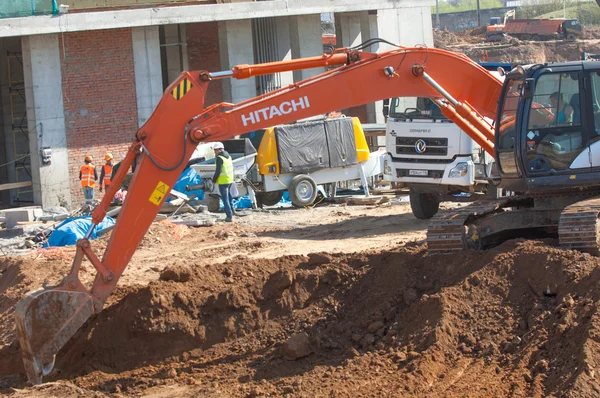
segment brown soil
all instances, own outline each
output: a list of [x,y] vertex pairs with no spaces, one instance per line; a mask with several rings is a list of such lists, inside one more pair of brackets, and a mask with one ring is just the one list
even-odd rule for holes
[[596,54],[600,53],[600,29],[593,27],[585,29],[582,39],[574,42],[556,41],[522,41],[513,38],[504,43],[485,43],[485,30],[477,28],[460,32],[451,32],[444,30],[434,30],[434,43],[435,47],[463,53],[476,61],[486,59],[491,62],[524,63],[522,64],[535,63],[576,61],[581,60],[581,52]]
[[[58,355],[56,369],[44,385],[26,388],[12,322],[14,303],[28,290],[46,281],[52,285],[66,272],[69,263],[56,253],[4,260],[0,290],[0,392],[14,396],[201,396],[373,396],[385,391],[396,396],[600,396],[600,386],[594,374],[600,364],[598,304],[600,297],[599,259],[586,254],[553,248],[555,241],[510,241],[486,252],[463,252],[451,255],[429,255],[421,242],[422,228],[417,223],[407,242],[398,235],[404,223],[405,206],[299,210],[281,215],[273,213],[267,217],[289,221],[295,217],[315,219],[323,236],[299,236],[297,230],[261,228],[256,218],[233,225],[188,230],[181,236],[169,224],[155,224],[128,270],[137,280],[124,279],[104,311],[89,321]],[[387,249],[353,251],[352,242],[360,230],[339,226],[370,217],[384,231],[364,231],[362,240],[387,239]],[[310,345],[301,359],[292,360],[281,353],[285,341],[299,333],[307,333]],[[154,252],[180,251],[158,266],[147,260]],[[280,237],[295,232],[290,242],[304,241],[303,253]],[[328,236],[345,228],[350,245]],[[343,250],[318,252],[331,241]],[[221,252],[205,250],[220,241]],[[257,237],[239,237],[253,230]],[[222,261],[223,250],[234,253]],[[92,279],[89,271],[84,280]]]
[[485,27],[470,29],[458,32],[451,32],[446,29],[438,30],[434,30],[434,46],[438,48],[445,48],[452,45],[470,44],[481,43],[485,41]]

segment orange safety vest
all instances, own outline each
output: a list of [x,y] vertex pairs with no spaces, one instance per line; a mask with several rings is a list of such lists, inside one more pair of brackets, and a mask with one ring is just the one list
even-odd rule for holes
[[81,186],[84,187],[94,187],[95,185],[94,172],[95,167],[91,164],[87,164],[82,166],[81,166],[80,170],[81,174]]
[[104,177],[103,181],[104,185],[108,187],[109,186],[111,182],[111,178],[112,174],[113,166],[106,164],[103,165],[104,171]]

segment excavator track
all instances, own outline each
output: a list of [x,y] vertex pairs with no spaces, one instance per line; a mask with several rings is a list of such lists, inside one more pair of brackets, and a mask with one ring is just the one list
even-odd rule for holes
[[448,212],[439,213],[431,219],[428,227],[427,238],[428,250],[431,252],[442,252],[463,250],[468,246],[466,241],[467,237],[465,224],[469,218],[482,216],[496,211],[500,209],[508,202],[507,198],[494,201],[488,201],[484,200],[474,202],[469,205],[459,209]]
[[559,243],[562,248],[573,249],[598,253],[600,245],[600,223],[598,217],[600,213],[600,198],[595,198],[574,203],[566,207],[561,213],[559,221]]

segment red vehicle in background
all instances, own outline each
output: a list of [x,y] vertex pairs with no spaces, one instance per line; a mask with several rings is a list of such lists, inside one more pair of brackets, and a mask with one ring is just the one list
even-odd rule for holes
[[540,40],[576,40],[582,33],[582,27],[580,23],[577,19],[505,19],[504,25],[494,23],[498,18],[494,18],[487,30],[487,41],[501,41],[505,39],[507,35],[523,40],[531,40],[535,41]]
[[336,46],[336,35],[334,34],[322,34],[322,38],[323,52],[326,54],[330,54],[335,50]]

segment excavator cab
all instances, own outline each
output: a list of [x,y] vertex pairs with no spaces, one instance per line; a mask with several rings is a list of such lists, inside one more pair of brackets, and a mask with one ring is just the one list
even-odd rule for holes
[[514,192],[542,192],[583,187],[588,188],[597,181],[592,175],[600,164],[600,106],[600,62],[575,63],[544,65],[532,65],[516,68],[506,75],[498,112],[495,139],[496,156],[504,187]]

